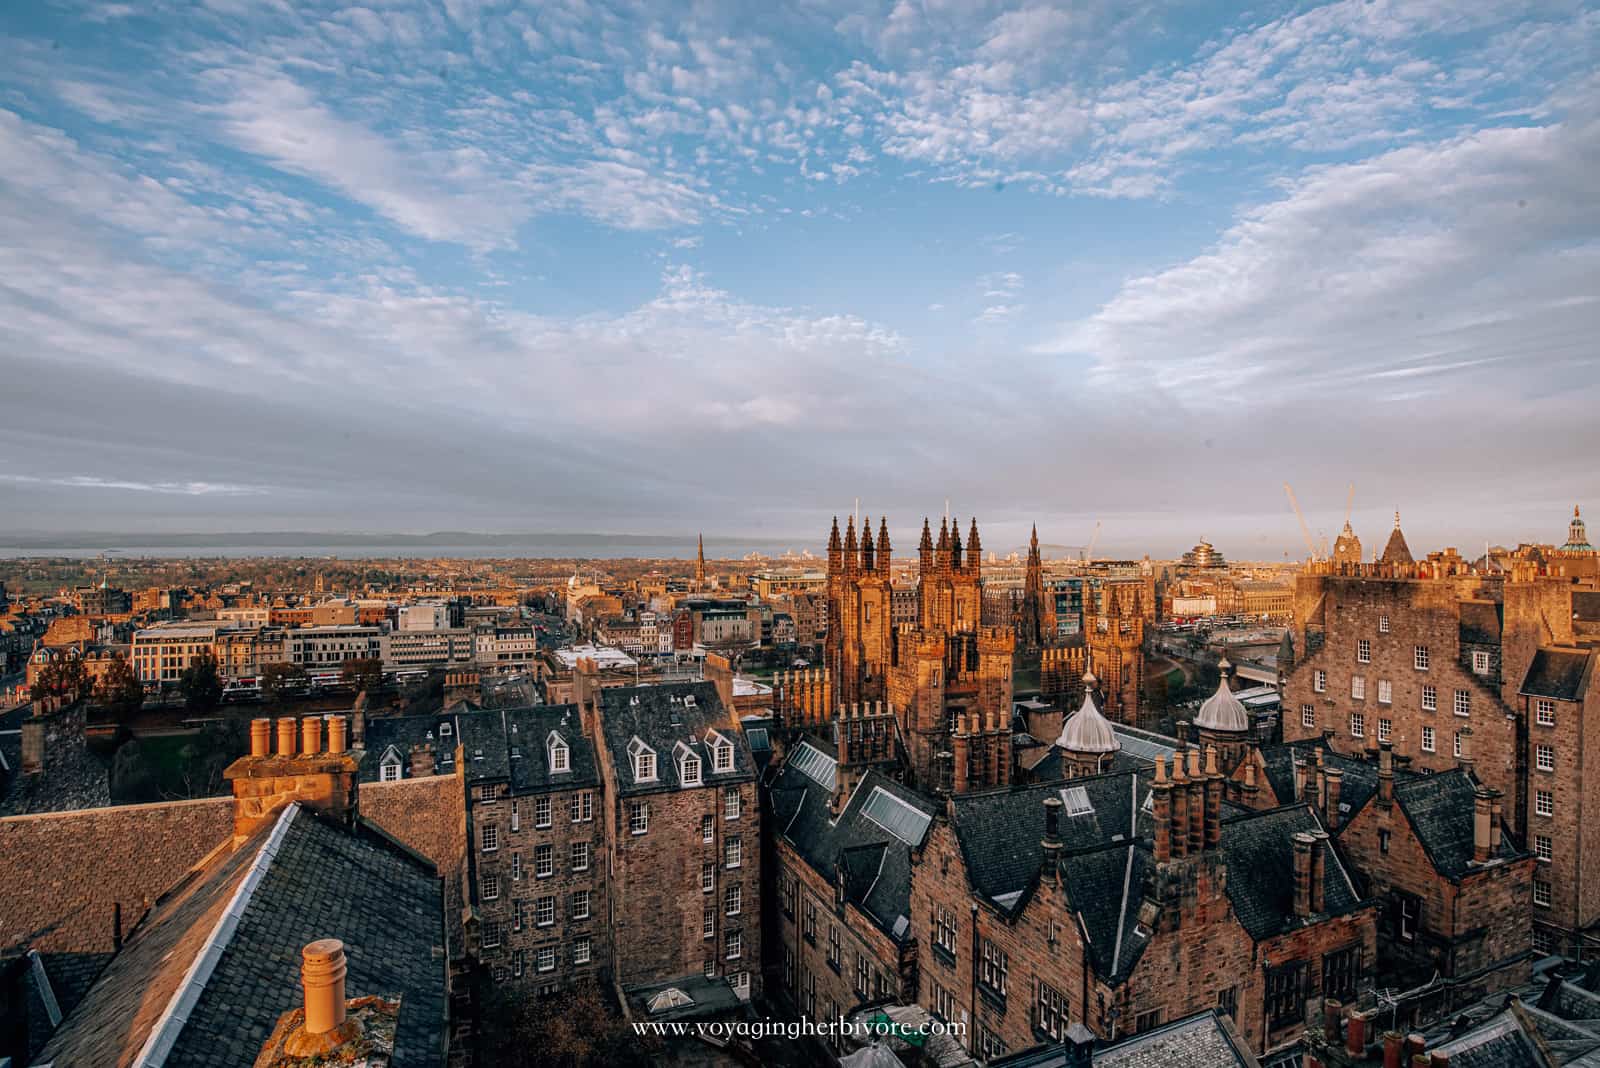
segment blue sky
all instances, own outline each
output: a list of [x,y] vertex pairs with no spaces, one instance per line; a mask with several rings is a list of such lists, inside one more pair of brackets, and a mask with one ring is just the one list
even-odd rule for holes
[[1301,549],[1281,482],[1294,481],[1316,528],[1337,529],[1349,480],[1357,483],[1357,521],[1378,543],[1396,506],[1421,545],[1558,537],[1570,502],[1593,496],[1600,85],[1594,4],[1347,0],[1324,4],[963,3],[619,4],[593,2],[41,3],[0,10],[0,482],[0,529],[581,529],[806,534],[858,497],[906,528],[944,502],[980,516],[1001,548],[1037,519],[1047,540],[1075,543],[1100,518],[1108,550],[1174,552],[1204,534],[1238,557]]

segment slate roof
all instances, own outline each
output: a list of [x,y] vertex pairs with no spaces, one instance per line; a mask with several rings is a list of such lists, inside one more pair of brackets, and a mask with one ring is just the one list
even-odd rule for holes
[[[610,761],[616,770],[617,792],[622,797],[646,795],[679,788],[679,764],[673,751],[681,741],[701,760],[702,781],[707,787],[753,781],[756,767],[747,743],[729,711],[724,709],[713,683],[697,682],[610,688],[603,691],[602,730]],[[628,746],[636,736],[656,754],[656,781],[635,782]],[[713,728],[733,744],[733,767],[731,771],[715,772],[705,734]]]
[[[381,763],[392,748],[399,759],[403,777],[411,777],[410,753],[414,745],[427,745],[434,749],[436,757],[436,773],[453,771],[453,756],[459,731],[459,717],[444,712],[420,715],[398,716],[376,716],[368,719],[365,727],[364,744],[365,755],[357,775],[360,782],[379,781]],[[448,734],[442,729],[448,726]]]
[[[1256,1068],[1257,1061],[1215,1009],[1204,1011],[1094,1049],[1093,1062],[1095,1068]],[[989,1062],[992,1068],[1065,1068],[1069,1050],[1059,1043]]]
[[811,867],[833,884],[840,873],[844,874],[847,897],[866,912],[897,943],[909,937],[909,925],[899,922],[910,917],[911,846],[862,813],[874,790],[882,790],[931,818],[936,811],[937,803],[869,768],[835,820],[828,811],[832,792],[803,773],[786,766],[775,777],[771,791],[774,828]]
[[1156,865],[1153,855],[1142,844],[1126,843],[1064,858],[1061,869],[1069,900],[1081,916],[1088,932],[1097,977],[1118,984],[1130,975],[1149,942],[1149,932],[1137,923],[1147,882],[1154,877]]
[[[1473,870],[1475,792],[1477,784],[1464,770],[1454,769],[1442,773],[1396,779],[1395,800],[1405,814],[1423,848],[1439,874],[1456,881]],[[1499,858],[1512,860],[1521,854],[1512,845],[1508,836],[1502,834]]]
[[111,805],[107,763],[86,744],[84,729],[86,713],[81,705],[46,716],[44,770],[38,775],[21,775],[21,723],[31,716],[31,706],[23,706],[10,712],[0,728],[0,760],[10,771],[0,770],[0,817],[104,807]]
[[1151,816],[1141,809],[1150,792],[1148,772],[1112,773],[1010,789],[955,796],[953,822],[971,884],[984,897],[994,900],[1031,888],[1037,877],[1043,857],[1041,843],[1044,827],[1043,801],[1050,796],[1062,797],[1064,790],[1080,790],[1092,810],[1082,815],[1070,815],[1071,805],[1064,805],[1058,826],[1064,855],[1102,848],[1113,843],[1152,835]]
[[1459,638],[1462,643],[1473,644],[1500,644],[1502,629],[1502,605],[1487,601],[1463,601],[1459,608]]
[[1590,591],[1574,591],[1572,598],[1574,617],[1581,622],[1600,622],[1600,592]]
[[1552,1068],[1551,1063],[1542,1053],[1537,1042],[1523,1027],[1515,1013],[1508,1009],[1481,1026],[1460,1037],[1436,1047],[1431,1051],[1448,1055],[1450,1066],[1464,1068]]
[[236,849],[215,855],[156,903],[43,1050],[40,1061],[58,1065],[130,1063],[159,1028],[171,1046],[164,1063],[172,1068],[222,1068],[251,1063],[281,1014],[300,1003],[299,952],[305,943],[333,936],[345,942],[348,964],[347,995],[400,994],[402,1003],[393,1062],[394,1067],[443,1065],[446,1013],[442,883],[433,869],[374,834],[347,831],[294,804]]
[[[1292,835],[1325,829],[1309,805],[1295,804],[1224,820],[1221,830],[1221,849],[1228,868],[1227,892],[1237,918],[1252,938],[1259,942],[1294,928],[1299,922],[1294,915],[1294,868]],[[1353,910],[1362,902],[1337,852],[1329,847],[1324,867],[1324,913],[1335,915]]]
[[1581,701],[1588,687],[1592,652],[1587,650],[1540,648],[1536,652],[1520,687],[1522,696],[1542,697],[1565,701]]
[[[538,792],[576,787],[598,786],[600,782],[598,765],[593,745],[581,726],[578,705],[567,704],[502,710],[500,714],[505,724],[504,741],[510,752],[509,765],[513,793]],[[548,742],[553,731],[568,746],[569,772],[555,772],[550,767]]]
[[1385,545],[1381,558],[1382,564],[1412,564],[1414,560],[1404,537],[1397,522]]

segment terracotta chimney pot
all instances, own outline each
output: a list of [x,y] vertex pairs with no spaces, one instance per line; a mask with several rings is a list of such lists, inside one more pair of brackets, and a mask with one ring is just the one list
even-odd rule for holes
[[278,748],[278,756],[295,756],[296,750],[296,741],[297,725],[294,717],[280,717],[277,722]]
[[321,716],[307,716],[302,721],[302,746],[303,754],[310,756],[318,755],[321,751]]
[[322,939],[307,944],[302,951],[302,981],[305,1008],[304,1029],[307,1034],[323,1034],[338,1028],[346,1019],[345,979],[347,970],[343,943],[337,939]]
[[250,736],[250,755],[255,758],[268,757],[271,751],[271,720],[267,718],[256,718],[251,721]]
[[335,755],[342,754],[347,751],[347,722],[344,716],[333,716],[329,722],[328,752]]

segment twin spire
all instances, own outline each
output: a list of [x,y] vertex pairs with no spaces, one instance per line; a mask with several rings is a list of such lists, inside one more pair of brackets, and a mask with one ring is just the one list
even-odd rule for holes
[[887,528],[886,517],[880,517],[880,525],[875,544],[869,519],[863,523],[858,544],[854,515],[848,518],[842,543],[838,523],[835,515],[829,539],[828,548],[831,565],[842,564],[848,568],[858,568],[863,571],[873,571],[888,568],[892,557],[892,548]]
[[[836,515],[833,519],[828,542],[829,562],[868,571],[888,568],[892,552],[886,517],[881,517],[875,543],[869,519],[863,523],[858,539],[855,518],[852,514],[847,520],[842,538]],[[925,517],[919,545],[924,571],[932,567],[959,569],[963,568],[963,554],[968,565],[981,564],[981,541],[975,517],[971,519],[965,547],[958,526],[947,519],[942,521],[937,543],[933,538],[929,519]],[[1034,531],[1034,545],[1038,537]]]

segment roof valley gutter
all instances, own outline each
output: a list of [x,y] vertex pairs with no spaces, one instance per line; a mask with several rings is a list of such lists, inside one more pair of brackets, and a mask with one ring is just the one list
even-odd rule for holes
[[1136,845],[1130,843],[1127,848],[1127,855],[1119,913],[1116,940],[1113,950],[1113,964],[1111,976],[1114,980],[1118,973],[1120,964],[1120,955],[1126,917],[1128,896],[1131,883],[1131,876]]
[[204,991],[206,983],[212,975],[257,887],[267,874],[299,806],[292,804],[287,806],[238,887],[201,950],[194,960],[133,1063],[131,1068],[159,1068],[170,1054],[191,1012]]

